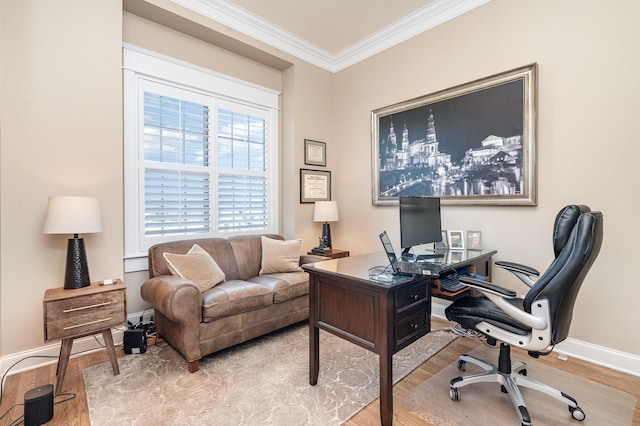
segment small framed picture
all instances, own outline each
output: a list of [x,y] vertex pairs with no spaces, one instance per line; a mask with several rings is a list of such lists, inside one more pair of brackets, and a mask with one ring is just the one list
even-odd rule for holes
[[482,245],[482,236],[481,231],[467,231],[467,249],[480,250]]
[[455,249],[461,250],[465,248],[464,240],[463,235],[463,231],[457,231],[459,230],[451,231],[447,231],[449,245],[450,250],[457,250]]
[[305,139],[304,142],[304,163],[307,165],[326,166],[326,143],[322,142]]
[[316,201],[327,201],[331,200],[331,171],[326,171],[303,169],[300,170],[300,203],[312,203]]
[[447,249],[448,247],[448,242],[447,231],[442,229],[441,234],[441,241],[435,243],[435,248],[438,249]]

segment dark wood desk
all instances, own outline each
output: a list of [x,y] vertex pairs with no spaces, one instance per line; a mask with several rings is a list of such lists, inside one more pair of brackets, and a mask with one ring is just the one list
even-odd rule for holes
[[[431,279],[427,276],[407,277],[396,277],[388,281],[378,278],[370,279],[371,268],[388,265],[388,261],[385,254],[381,252],[331,260],[303,265],[303,269],[310,273],[309,286],[309,353],[310,385],[317,385],[319,370],[319,329],[327,331],[379,355],[380,359],[380,413],[382,426],[393,425],[392,355],[430,332],[431,299],[430,290]],[[465,250],[465,258],[452,267],[478,264],[488,276],[491,257],[496,251],[477,251],[469,257]],[[447,262],[446,258],[433,261]]]

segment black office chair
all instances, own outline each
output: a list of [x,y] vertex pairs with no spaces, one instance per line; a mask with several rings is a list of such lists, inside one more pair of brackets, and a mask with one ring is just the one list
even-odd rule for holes
[[527,376],[526,363],[519,362],[512,365],[510,350],[511,346],[524,349],[534,358],[549,354],[555,345],[567,338],[572,317],[573,307],[579,290],[586,275],[598,254],[602,243],[603,233],[603,220],[601,212],[591,212],[587,206],[571,205],[559,211],[554,224],[553,240],[555,259],[542,276],[535,269],[512,262],[496,262],[496,265],[511,271],[531,288],[523,298],[517,297],[516,292],[497,285],[468,277],[460,277],[461,281],[483,295],[460,298],[445,309],[447,319],[458,323],[465,329],[477,331],[486,337],[487,343],[493,346],[500,340],[500,352],[498,366],[467,355],[461,355],[457,367],[464,372],[467,361],[479,366],[486,371],[451,380],[450,397],[454,400],[460,400],[459,388],[470,384],[489,382],[501,384],[502,391],[509,394],[523,425],[531,425],[531,419],[518,386],[522,386],[543,392],[567,404],[572,417],[577,420],[584,420],[585,414],[575,399],[553,388]]

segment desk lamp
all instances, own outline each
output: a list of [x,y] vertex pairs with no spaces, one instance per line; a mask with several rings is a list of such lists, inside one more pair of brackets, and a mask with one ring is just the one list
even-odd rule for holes
[[90,282],[84,239],[78,237],[78,234],[102,232],[102,226],[99,202],[96,198],[76,196],[57,196],[49,198],[46,216],[43,230],[43,234],[74,234],[73,238],[68,240],[64,289],[75,289],[89,286]]
[[332,247],[331,235],[329,222],[338,221],[339,219],[337,201],[316,201],[314,208],[314,222],[323,222],[321,241],[325,248],[331,249]]

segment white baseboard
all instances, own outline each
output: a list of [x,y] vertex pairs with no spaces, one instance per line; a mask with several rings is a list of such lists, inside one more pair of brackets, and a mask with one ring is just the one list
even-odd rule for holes
[[[573,357],[625,373],[640,377],[640,356],[635,355],[573,339],[569,338],[555,347],[554,352],[564,355]],[[441,305],[436,303],[432,303],[432,315],[442,319],[446,319],[444,312],[446,305]]]
[[[573,357],[625,373],[640,377],[640,357],[635,355],[592,344],[570,338],[555,347],[556,353]],[[8,376],[14,374],[57,362],[60,349],[60,342],[5,356],[0,359],[0,364],[2,376],[9,370]],[[72,357],[103,349],[104,343],[100,334],[74,340],[72,351]],[[432,315],[445,320],[444,310],[447,306],[436,303],[432,303]],[[112,330],[114,342],[119,345],[122,341],[125,326]],[[139,312],[127,316],[132,323],[137,323],[143,313]]]

